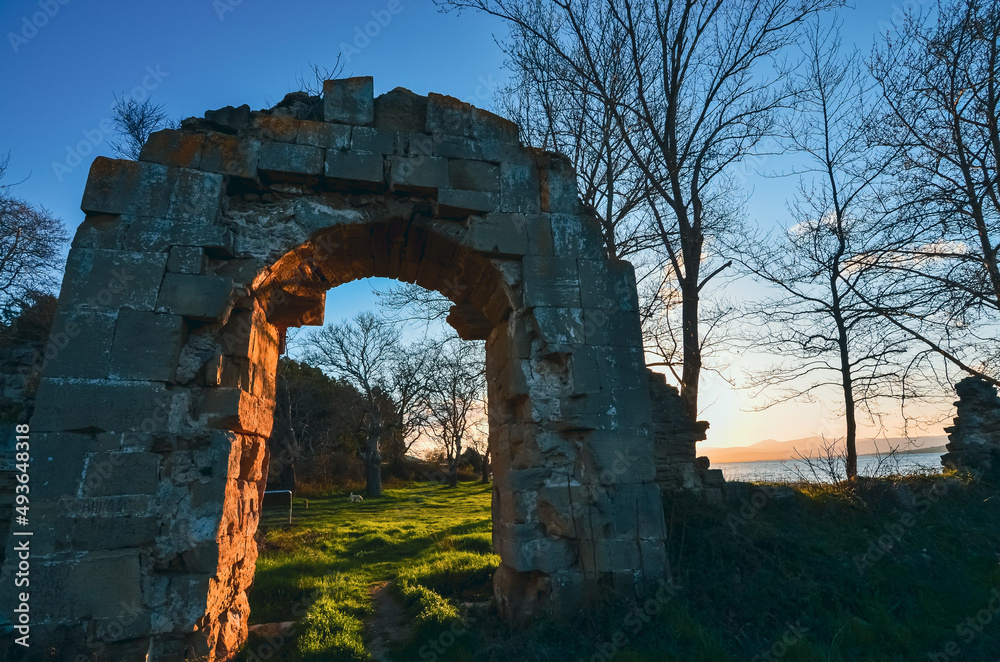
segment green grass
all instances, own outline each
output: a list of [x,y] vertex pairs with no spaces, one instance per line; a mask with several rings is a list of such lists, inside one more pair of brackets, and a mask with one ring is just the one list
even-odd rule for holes
[[[251,652],[278,642],[277,653],[255,659],[368,661],[361,622],[373,612],[368,587],[377,582],[392,581],[394,593],[406,611],[408,635],[392,652],[394,660],[502,661],[509,660],[724,661],[728,660],[849,661],[967,660],[996,662],[1000,649],[1000,613],[988,613],[994,589],[1000,591],[1000,498],[996,487],[937,475],[871,484],[860,494],[847,494],[829,487],[798,486],[790,498],[757,497],[715,508],[689,499],[667,500],[668,553],[674,586],[643,606],[610,603],[566,626],[537,621],[526,629],[510,629],[486,604],[491,596],[491,576],[500,558],[491,553],[490,486],[464,484],[453,490],[430,483],[389,490],[384,498],[350,505],[344,492],[310,499],[310,510],[297,509],[294,526],[281,525],[281,513],[268,514],[251,600],[251,623],[300,619],[288,642],[250,641],[242,660],[255,660]],[[949,641],[959,648],[957,655],[943,656]]]
[[427,632],[428,627],[443,627],[459,614],[455,606],[435,591],[445,591],[453,599],[486,601],[491,594],[491,577],[500,559],[492,554],[490,502],[492,486],[466,482],[452,490],[435,483],[422,483],[398,489],[386,489],[383,497],[352,505],[347,498],[347,491],[310,498],[308,510],[297,503],[292,526],[288,525],[282,510],[266,511],[262,520],[255,580],[250,593],[251,623],[264,623],[303,619],[295,628],[295,635],[275,646],[266,641],[250,641],[239,659],[254,660],[253,653],[264,660],[260,647],[278,648],[271,660],[305,660],[360,661],[369,659],[362,638],[362,620],[373,612],[368,587],[380,581],[393,580],[414,618],[415,632]]

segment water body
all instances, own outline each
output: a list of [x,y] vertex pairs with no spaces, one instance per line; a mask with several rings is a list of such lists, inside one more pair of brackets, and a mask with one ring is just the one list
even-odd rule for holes
[[[769,461],[713,463],[711,469],[721,469],[726,480],[731,481],[775,481],[786,482],[804,480],[812,482],[832,482],[826,470],[814,473],[806,462],[799,460],[784,460],[782,461]],[[941,471],[940,453],[916,453],[899,455],[888,463],[884,461],[881,467],[877,456],[866,455],[858,457],[858,474],[864,476],[883,476],[892,474],[937,473]],[[844,464],[841,460],[834,469],[842,479],[844,475]]]

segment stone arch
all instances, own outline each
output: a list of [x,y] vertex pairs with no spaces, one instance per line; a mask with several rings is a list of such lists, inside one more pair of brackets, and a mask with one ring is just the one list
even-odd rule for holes
[[441,292],[455,303],[448,320],[464,338],[486,339],[493,482],[494,547],[503,560],[493,580],[499,609],[512,622],[536,615],[566,616],[607,590],[634,597],[665,574],[664,521],[653,461],[652,417],[631,265],[606,259],[596,225],[577,200],[574,173],[565,158],[521,146],[514,124],[443,95],[420,97],[400,88],[375,99],[370,77],[327,82],[322,99],[294,93],[269,112],[228,107],[151,136],[137,162],[95,159],[81,205],[87,216],[72,243],[53,333],[61,348],[45,366],[30,429],[34,459],[32,514],[40,524],[33,539],[33,636],[40,647],[87,653],[98,647],[113,659],[228,659],[246,636],[247,600],[257,550],[254,543],[273,409],[275,367],[288,326],[322,323],[326,290],[356,278],[385,275]]

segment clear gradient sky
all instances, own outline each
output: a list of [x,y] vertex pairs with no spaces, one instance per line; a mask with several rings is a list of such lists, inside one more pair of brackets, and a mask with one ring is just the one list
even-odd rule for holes
[[[340,51],[345,53],[345,75],[372,75],[377,95],[401,85],[423,95],[431,91],[451,95],[485,108],[493,107],[495,89],[506,80],[503,56],[493,36],[502,37],[505,29],[493,19],[476,14],[441,14],[430,0],[365,0],[328,2],[244,0],[101,1],[71,0],[4,0],[0,5],[0,154],[11,153],[6,183],[26,180],[15,189],[19,197],[43,205],[64,221],[71,234],[83,219],[79,206],[91,161],[98,155],[112,155],[106,134],[114,94],[151,95],[174,118],[202,115],[206,110],[246,103],[255,109],[269,107],[298,87],[295,79],[308,73],[308,63],[331,66]],[[765,438],[790,439],[820,434],[837,435],[840,427],[828,408],[818,404],[788,405],[752,415],[741,410],[750,407],[747,396],[710,377],[704,387],[702,418],[711,421],[709,445],[745,445]],[[843,12],[843,40],[867,53],[876,37],[902,16],[903,9],[928,5],[930,0],[866,0]],[[765,224],[785,221],[785,198],[793,183],[759,176],[751,170],[746,178],[751,219]],[[375,305],[368,286],[363,281],[338,288],[329,295],[327,321],[335,321]],[[760,170],[782,170],[781,162],[769,162]]]

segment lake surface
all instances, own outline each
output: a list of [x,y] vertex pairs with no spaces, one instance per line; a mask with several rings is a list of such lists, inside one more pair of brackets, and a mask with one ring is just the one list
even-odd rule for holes
[[[726,480],[731,481],[790,481],[807,480],[811,482],[832,482],[824,469],[815,474],[806,462],[799,460],[784,460],[782,461],[771,461],[712,463],[711,469],[721,469]],[[877,456],[859,456],[858,461],[858,474],[864,476],[921,473],[931,472],[936,473],[941,471],[940,453],[917,453],[896,456],[889,465],[884,463],[880,468]],[[844,474],[843,462],[839,462],[835,469],[842,478]]]

